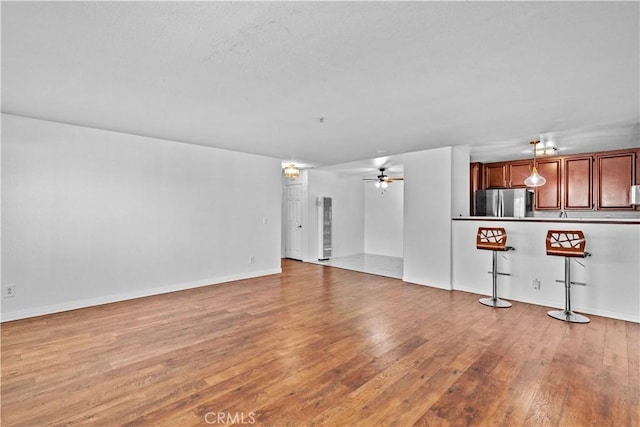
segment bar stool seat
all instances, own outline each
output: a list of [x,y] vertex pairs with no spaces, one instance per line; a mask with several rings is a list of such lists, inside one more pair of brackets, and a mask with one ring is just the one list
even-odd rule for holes
[[571,308],[571,301],[570,294],[571,284],[578,285],[587,285],[584,283],[571,281],[571,258],[585,258],[592,255],[585,251],[586,243],[583,232],[579,230],[548,230],[546,238],[546,251],[547,255],[556,256],[563,256],[565,259],[565,276],[564,280],[557,280],[555,282],[564,283],[565,287],[565,310],[553,310],[548,312],[548,315],[556,319],[568,322],[577,323],[587,323],[591,320],[587,317],[573,312]]
[[482,298],[478,301],[485,305],[497,308],[507,308],[513,305],[509,302],[498,298],[497,293],[497,275],[503,275],[508,276],[508,273],[499,273],[497,270],[497,253],[514,250],[513,246],[506,246],[507,238],[507,234],[505,229],[501,227],[480,227],[477,232],[476,245],[477,249],[484,250],[492,250],[492,271],[488,272],[492,275],[492,297],[488,298]]

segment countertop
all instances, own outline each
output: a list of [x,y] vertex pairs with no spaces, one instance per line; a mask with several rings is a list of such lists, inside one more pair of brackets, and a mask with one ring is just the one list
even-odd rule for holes
[[513,217],[498,217],[476,216],[460,216],[458,217],[453,217],[452,220],[457,221],[498,221],[503,222],[507,221],[522,222],[558,223],[588,223],[611,224],[633,224],[640,225],[640,218],[558,218],[536,217],[523,217],[519,218]]

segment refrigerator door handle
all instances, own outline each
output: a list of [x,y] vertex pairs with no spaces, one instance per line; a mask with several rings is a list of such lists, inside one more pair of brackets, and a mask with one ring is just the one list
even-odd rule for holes
[[491,202],[491,212],[490,216],[497,216],[498,214],[498,205],[499,207],[498,199],[498,195],[497,192],[494,196],[489,198],[489,199]]

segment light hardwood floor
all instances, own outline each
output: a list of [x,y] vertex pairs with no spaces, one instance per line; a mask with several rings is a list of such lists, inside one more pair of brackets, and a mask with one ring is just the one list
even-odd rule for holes
[[2,324],[2,426],[73,425],[77,424],[178,426],[219,425],[225,422],[280,426],[326,425],[331,426],[441,425],[508,426],[544,425],[557,426],[640,426],[639,324],[592,316],[589,325],[568,324],[546,316],[547,308],[515,302],[511,309],[495,309],[478,304],[478,295],[407,284],[398,280],[312,264],[284,260],[282,274],[212,286]]

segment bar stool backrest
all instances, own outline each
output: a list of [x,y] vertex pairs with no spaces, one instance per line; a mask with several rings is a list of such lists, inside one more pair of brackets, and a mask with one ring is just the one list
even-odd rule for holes
[[546,240],[546,251],[547,255],[552,255],[570,257],[586,257],[585,247],[586,249],[586,242],[583,232],[579,230],[548,230]]
[[501,227],[479,227],[477,234],[476,245],[477,249],[504,251],[506,246],[507,236],[505,229]]

